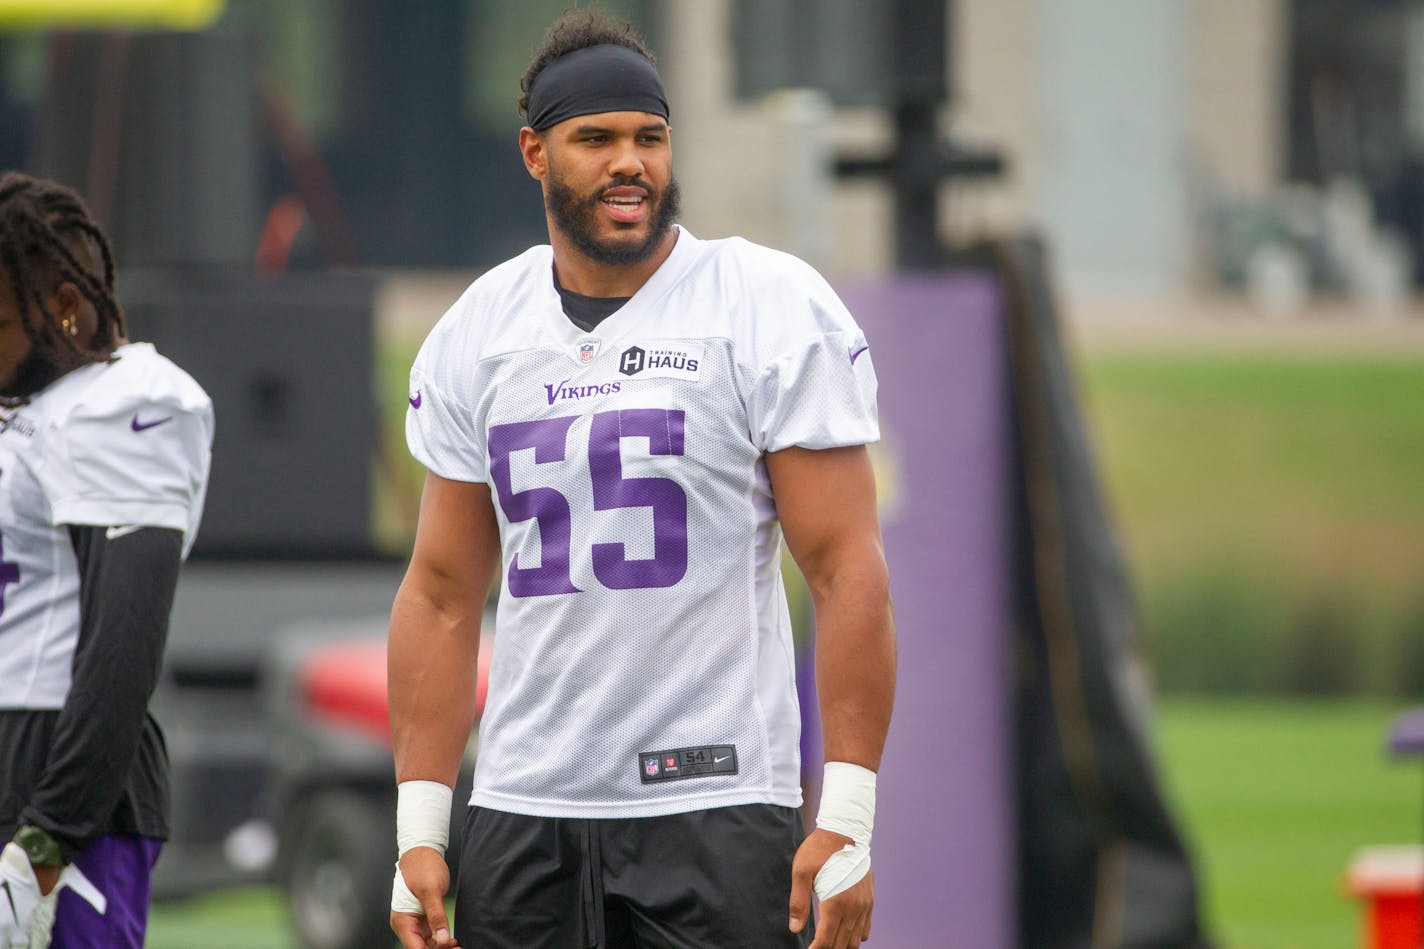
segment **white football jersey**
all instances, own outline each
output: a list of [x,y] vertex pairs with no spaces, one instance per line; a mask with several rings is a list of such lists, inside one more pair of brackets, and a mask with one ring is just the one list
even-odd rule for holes
[[875,377],[862,332],[827,283],[809,265],[740,239],[703,242],[681,228],[672,254],[629,302],[588,334],[573,325],[562,310],[548,245],[534,248],[477,279],[431,332],[412,370],[406,433],[412,452],[431,472],[451,480],[490,483],[501,535],[503,570],[488,696],[481,724],[472,803],[503,811],[545,816],[629,818],[756,802],[800,805],[799,720],[791,629],[780,573],[780,533],[763,454],[795,445],[815,449],[870,443],[878,438]]
[[69,525],[108,526],[116,536],[127,528],[160,527],[183,531],[185,557],[196,535],[210,468],[213,416],[209,398],[192,378],[144,342],[121,346],[111,361],[82,367],[61,377],[16,410],[0,410],[0,708],[61,709],[70,688],[72,658],[78,639],[80,578]]

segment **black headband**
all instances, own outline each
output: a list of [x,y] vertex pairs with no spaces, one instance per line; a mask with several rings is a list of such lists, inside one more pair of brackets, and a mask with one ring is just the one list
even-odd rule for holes
[[527,110],[529,127],[540,132],[567,119],[583,115],[620,111],[632,111],[656,114],[668,120],[669,111],[660,78],[650,61],[636,50],[617,44],[602,44],[573,51],[553,61],[538,74],[529,91]]

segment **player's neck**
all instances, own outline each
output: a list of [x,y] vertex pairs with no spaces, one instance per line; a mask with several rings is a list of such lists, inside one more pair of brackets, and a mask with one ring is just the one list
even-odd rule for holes
[[575,293],[592,297],[631,297],[649,280],[670,254],[677,240],[677,228],[671,228],[656,250],[645,260],[627,266],[611,265],[593,260],[582,253],[555,228],[550,227],[550,236],[556,274],[560,286]]

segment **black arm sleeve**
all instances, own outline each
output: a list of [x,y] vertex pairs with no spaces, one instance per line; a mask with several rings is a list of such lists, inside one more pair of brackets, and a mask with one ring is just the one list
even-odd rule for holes
[[71,688],[54,729],[45,768],[20,821],[45,828],[60,844],[67,860],[102,832],[120,800],[148,721],[147,705],[158,679],[180,564],[183,538],[181,531],[146,527],[108,540],[104,527],[77,526],[69,528],[80,571],[80,632],[73,663]]

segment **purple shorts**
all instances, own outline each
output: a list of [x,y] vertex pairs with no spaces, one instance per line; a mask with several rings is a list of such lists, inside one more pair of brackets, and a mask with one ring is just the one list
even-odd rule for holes
[[76,856],[74,863],[107,899],[106,913],[101,916],[83,899],[67,889],[60,891],[51,943],[52,949],[143,949],[149,905],[151,873],[164,843],[154,838],[120,835],[109,835],[98,838]]

